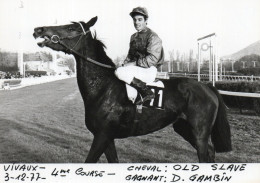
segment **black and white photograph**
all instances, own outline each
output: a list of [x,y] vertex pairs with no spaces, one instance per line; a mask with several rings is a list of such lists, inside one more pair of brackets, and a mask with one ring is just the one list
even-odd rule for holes
[[164,163],[260,163],[260,0],[89,0],[0,0],[0,164],[25,163]]

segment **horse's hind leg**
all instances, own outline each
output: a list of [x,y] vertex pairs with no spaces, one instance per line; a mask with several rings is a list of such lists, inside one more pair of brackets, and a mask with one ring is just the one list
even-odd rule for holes
[[[209,146],[210,137],[213,126],[216,118],[217,110],[217,106],[211,105],[212,106],[208,106],[208,108],[201,109],[201,111],[193,111],[189,117],[188,118],[188,122],[189,120],[191,127],[192,125],[192,132],[195,138],[195,143],[197,148],[197,152],[199,160],[199,162],[206,162],[213,161],[210,156],[212,156],[212,152],[214,149],[211,145]],[[208,111],[206,112],[201,112],[203,111]],[[209,155],[209,151],[211,152]]]
[[119,162],[117,154],[114,139],[108,146],[106,150],[105,149],[105,154],[108,161],[108,163],[117,163]]
[[180,135],[187,141],[196,149],[195,140],[191,129],[191,125],[184,119],[182,118],[178,118],[178,119],[175,123],[174,121],[173,127],[176,132]]
[[210,163],[214,163],[215,161],[215,150],[214,146],[210,141],[208,144],[208,162]]
[[194,134],[196,134],[195,141],[197,148],[197,153],[199,160],[200,163],[204,163],[208,162],[208,136],[205,134],[200,134],[202,135],[198,134],[195,130]]
[[[197,146],[196,144],[195,137],[192,131],[192,127],[187,120],[183,119],[184,118],[179,118],[173,125],[174,130],[180,135],[187,141],[197,150]],[[208,141],[208,149],[207,156],[208,158],[207,162],[215,162],[215,152],[213,144],[210,143],[210,141]]]

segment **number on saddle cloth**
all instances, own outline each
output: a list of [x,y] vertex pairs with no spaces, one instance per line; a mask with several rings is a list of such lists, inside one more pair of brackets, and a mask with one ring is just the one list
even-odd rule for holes
[[145,107],[154,108],[160,109],[164,109],[164,88],[160,87],[152,86],[148,85],[149,88],[154,92],[155,96],[155,98],[151,100],[144,102],[143,106]]
[[[161,80],[151,83],[147,83],[147,86],[154,92],[155,96],[155,98],[151,100],[144,102],[143,107],[154,108],[160,109],[164,109],[164,85]],[[134,103],[139,96],[140,98],[140,95],[138,96],[138,93],[136,89],[127,84],[126,83],[126,87],[129,100],[130,100]]]

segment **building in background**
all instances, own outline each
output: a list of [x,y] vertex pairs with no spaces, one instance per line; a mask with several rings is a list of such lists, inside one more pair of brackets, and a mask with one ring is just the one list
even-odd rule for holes
[[56,74],[60,75],[64,75],[71,71],[71,70],[67,64],[66,60],[68,59],[61,57],[53,59],[53,55],[45,52],[37,52],[35,53],[28,53],[24,55],[24,59],[25,69],[27,71],[46,71],[47,73],[47,75],[56,75]]

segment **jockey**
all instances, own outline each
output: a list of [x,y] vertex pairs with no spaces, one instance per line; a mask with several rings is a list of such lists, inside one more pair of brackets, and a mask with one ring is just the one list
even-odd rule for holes
[[115,74],[118,78],[133,87],[141,94],[141,99],[135,103],[139,105],[145,102],[145,101],[153,99],[155,96],[153,92],[147,87],[146,83],[150,83],[154,81],[156,77],[157,72],[157,68],[163,63],[164,59],[164,53],[161,40],[156,33],[149,28],[147,26],[148,13],[146,9],[142,7],[134,8],[130,14],[133,20],[134,26],[137,32],[132,35],[130,41],[130,48],[127,57],[124,61],[124,64],[116,69]]

